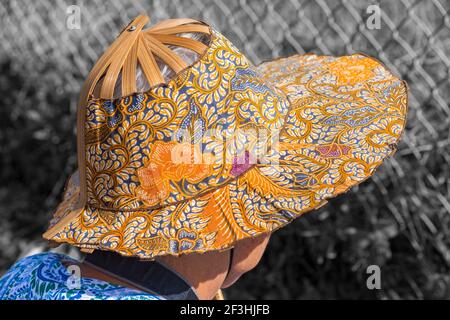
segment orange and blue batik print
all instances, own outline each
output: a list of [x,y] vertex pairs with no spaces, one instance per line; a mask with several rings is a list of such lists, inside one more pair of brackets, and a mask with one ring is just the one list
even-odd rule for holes
[[[230,42],[217,32],[213,32],[210,48],[198,62],[164,86],[113,101],[94,99],[88,104],[85,134],[88,201],[83,211],[51,239],[89,249],[112,250],[124,255],[132,255],[147,258],[168,254],[174,255],[230,248],[238,240],[278,229],[302,214],[324,204],[328,200],[371,176],[386,157],[392,154],[405,126],[407,102],[406,85],[375,60],[359,54],[343,57],[300,55],[268,62],[255,68]],[[76,173],[69,183],[64,201],[55,214],[54,224],[75,206],[79,183]],[[228,161],[222,156],[229,153],[221,137],[214,136],[204,139],[196,133],[211,131],[227,134],[243,129],[234,146]],[[277,138],[270,146],[249,147],[255,136],[261,130],[268,132],[267,142]],[[186,131],[192,142],[181,139]]]

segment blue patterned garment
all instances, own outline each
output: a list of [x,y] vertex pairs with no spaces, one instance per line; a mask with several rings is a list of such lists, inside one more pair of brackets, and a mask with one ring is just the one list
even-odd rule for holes
[[160,300],[160,298],[154,295],[95,279],[81,277],[79,281],[79,286],[73,288],[67,283],[71,274],[67,269],[64,263],[69,264],[77,264],[77,261],[67,256],[50,252],[48,253],[42,253],[24,258],[15,263],[11,268],[0,280],[0,300]]

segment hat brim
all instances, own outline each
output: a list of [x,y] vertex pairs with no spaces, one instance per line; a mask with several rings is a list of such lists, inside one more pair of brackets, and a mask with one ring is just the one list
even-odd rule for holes
[[43,236],[52,241],[68,243],[86,249],[110,250],[125,255],[150,259],[162,255],[176,255],[226,249],[234,246],[237,241],[273,231],[282,227],[304,213],[320,207],[329,199],[342,193],[370,177],[386,158],[395,152],[397,143],[405,127],[407,111],[407,87],[405,82],[397,78],[378,61],[364,55],[356,54],[351,56],[337,57],[310,55],[301,55],[265,62],[256,68],[266,81],[285,93],[291,104],[283,129],[280,134],[277,152],[268,155],[266,161],[257,165],[228,184],[206,194],[172,205],[150,211],[107,211],[89,207],[78,209],[79,185],[76,174],[70,179],[65,192],[64,199],[56,211],[51,225],[76,213],[58,233]]

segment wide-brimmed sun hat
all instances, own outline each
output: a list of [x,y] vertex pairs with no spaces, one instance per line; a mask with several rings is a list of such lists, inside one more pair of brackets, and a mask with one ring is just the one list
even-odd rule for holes
[[324,205],[328,199],[342,193],[370,177],[385,158],[392,155],[405,125],[407,110],[407,85],[376,60],[362,54],[339,57],[313,55],[296,55],[262,63],[255,68],[229,40],[205,23],[190,19],[176,19],[163,21],[146,30],[147,16],[139,16],[129,24],[94,66],[83,87],[78,108],[78,170],[68,181],[62,202],[57,209],[44,237],[49,240],[79,246],[83,251],[107,250],[148,259],[167,254],[175,255],[231,248],[239,240],[274,231],[306,212]]

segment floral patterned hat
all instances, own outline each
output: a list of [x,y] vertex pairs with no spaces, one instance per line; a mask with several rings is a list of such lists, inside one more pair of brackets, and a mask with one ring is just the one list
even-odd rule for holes
[[165,20],[144,31],[148,18],[140,15],[129,24],[94,66],[83,87],[78,110],[78,171],[69,179],[62,202],[57,209],[44,237],[49,240],[77,246],[88,252],[96,249],[114,251],[124,255],[150,259],[160,255],[173,255],[228,249],[240,240],[276,230],[306,212],[324,205],[328,199],[344,192],[371,176],[384,159],[393,153],[405,125],[407,109],[407,86],[378,61],[361,54],[339,57],[311,55],[296,55],[253,66],[229,40],[205,23],[189,19]]

